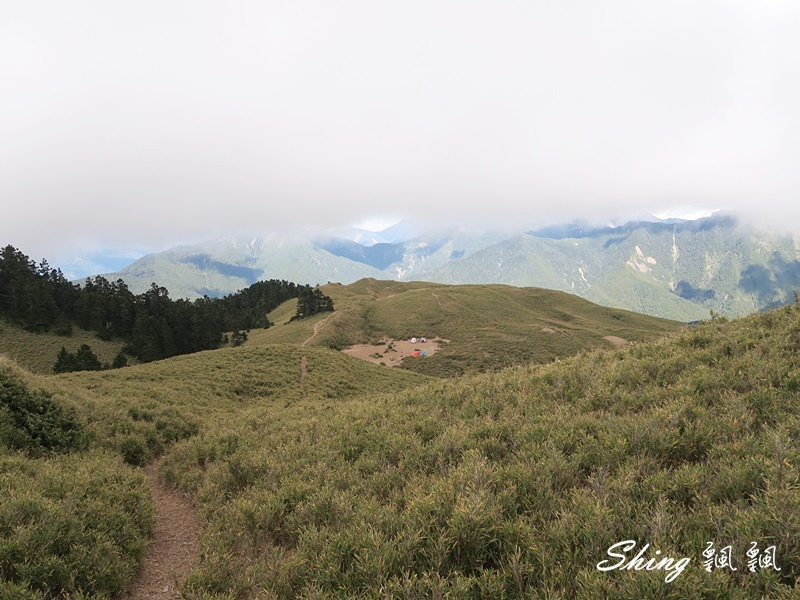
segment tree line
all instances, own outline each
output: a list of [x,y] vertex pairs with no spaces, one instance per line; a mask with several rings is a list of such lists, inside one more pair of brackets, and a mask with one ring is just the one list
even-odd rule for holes
[[0,315],[30,331],[71,335],[73,326],[94,332],[103,340],[120,339],[126,342],[122,351],[142,362],[146,362],[219,347],[226,339],[225,332],[271,327],[266,315],[282,303],[293,298],[299,299],[295,318],[304,318],[320,312],[333,310],[333,301],[318,289],[282,280],[261,281],[228,296],[216,299],[205,296],[197,300],[171,299],[167,289],[153,283],[145,293],[133,294],[122,279],[112,282],[100,276],[88,279],[83,286],[70,282],[59,269],[51,268],[45,259],[39,265],[13,246],[9,245],[0,250]]

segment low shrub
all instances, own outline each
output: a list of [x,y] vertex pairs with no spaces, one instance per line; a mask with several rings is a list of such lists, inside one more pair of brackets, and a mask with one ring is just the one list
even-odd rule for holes
[[40,455],[47,452],[65,452],[82,448],[85,444],[82,428],[75,414],[52,399],[51,395],[43,391],[32,391],[8,370],[0,366],[0,444],[13,450],[20,450],[32,455]]
[[115,597],[122,593],[135,573],[146,546],[146,541],[153,523],[153,505],[142,475],[131,470],[117,457],[99,453],[89,453],[33,460],[17,455],[0,456],[0,589],[4,598]]

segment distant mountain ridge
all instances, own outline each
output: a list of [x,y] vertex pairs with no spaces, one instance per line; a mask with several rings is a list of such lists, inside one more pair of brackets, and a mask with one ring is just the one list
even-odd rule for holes
[[720,213],[696,220],[656,219],[600,226],[577,222],[524,232],[506,233],[460,227],[413,235],[411,226],[402,223],[367,239],[332,235],[309,238],[270,235],[248,239],[229,237],[152,254],[107,277],[124,279],[133,291],[144,290],[153,281],[168,288],[174,297],[218,296],[232,293],[261,279],[285,279],[299,283],[322,284],[329,282],[351,283],[365,277],[403,281],[427,281],[452,284],[502,283],[517,286],[534,286],[570,292],[603,305],[684,321],[708,318],[710,309],[722,315],[738,316],[790,301],[794,289],[800,290],[800,251],[795,237],[770,233],[742,224],[734,215]]

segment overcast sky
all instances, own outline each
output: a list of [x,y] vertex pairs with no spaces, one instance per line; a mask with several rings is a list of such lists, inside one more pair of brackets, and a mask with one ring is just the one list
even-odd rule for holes
[[452,1],[302,0],[238,2],[139,0],[135,2],[6,0],[0,8],[0,243],[13,243],[37,259],[91,244],[119,248],[161,248],[246,227],[264,230],[308,225],[339,226],[388,217],[419,217],[436,222],[528,223],[649,211],[732,208],[800,225],[800,9],[796,0],[690,1]]

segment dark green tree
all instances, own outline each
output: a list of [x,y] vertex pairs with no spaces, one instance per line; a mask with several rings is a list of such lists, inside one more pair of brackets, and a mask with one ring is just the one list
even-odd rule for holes
[[78,371],[95,370],[100,370],[103,368],[100,361],[89,345],[83,343],[74,354],[69,352],[63,346],[58,354],[53,370],[56,373],[62,373]]
[[233,347],[237,347],[243,345],[247,341],[248,337],[247,332],[243,332],[236,329],[231,335],[230,341]]
[[115,369],[129,366],[127,358],[124,353],[120,351],[115,357],[112,363],[111,368]]
[[63,345],[57,356],[53,369],[54,373],[62,373],[78,371],[75,355],[67,351]]
[[298,292],[298,296],[296,313],[291,320],[295,320],[309,317],[322,312],[333,311],[334,307],[332,299],[323,293],[318,287],[312,288],[309,286],[303,286]]

